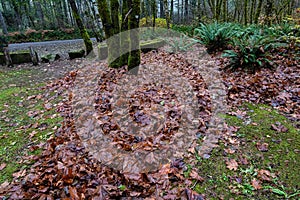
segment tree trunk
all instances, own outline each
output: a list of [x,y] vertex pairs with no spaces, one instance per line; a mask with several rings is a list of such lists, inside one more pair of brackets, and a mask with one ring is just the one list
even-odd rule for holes
[[21,18],[20,9],[16,1],[14,0],[12,1],[12,5],[15,12],[16,19],[19,31],[21,28],[22,30],[22,22]]
[[6,34],[4,35],[8,34],[7,26],[4,18],[1,11],[0,12],[0,21],[3,33],[4,34]]
[[271,21],[272,15],[272,9],[273,5],[272,0],[267,0],[265,9],[266,19],[267,17],[266,23],[267,25],[271,25],[271,23],[272,19]]
[[40,28],[43,29],[44,29],[45,23],[44,15],[40,2],[36,2],[38,1],[34,2],[35,3],[37,18],[38,16],[38,23]]
[[160,0],[159,3],[160,1],[160,18],[165,18],[164,5],[164,0]]
[[184,13],[185,17],[185,21],[188,22],[189,20],[189,9],[188,8],[189,4],[188,0],[185,0],[184,9],[184,11],[185,15]]
[[171,3],[170,8],[171,6],[170,11],[170,20],[173,21],[174,7],[174,0],[171,0]]
[[248,21],[248,17],[247,19],[248,13],[247,14],[248,8],[248,0],[245,0],[244,3],[244,24],[247,25]]
[[139,66],[141,60],[140,55],[141,51],[140,48],[139,29],[140,9],[140,0],[129,0],[130,9],[132,9],[132,11],[129,15],[129,23],[130,35],[130,39],[131,49],[128,62],[128,70],[131,70]]
[[249,22],[251,25],[253,23],[253,19],[254,11],[256,3],[256,0],[252,0],[250,11]]
[[129,11],[129,8],[128,1],[123,1],[122,10],[122,14],[121,33],[121,59],[120,61],[122,66],[127,65],[128,65],[129,54],[130,50],[130,32],[128,31],[129,29],[128,18],[129,14],[133,11],[130,9]]
[[168,0],[164,0],[164,8],[166,21],[167,25],[167,29],[170,29],[170,17],[168,5]]
[[156,21],[157,14],[157,10],[156,1],[155,0],[151,0],[152,2],[151,1],[152,7],[151,5],[152,9],[152,16],[153,20],[152,21],[153,31],[155,31]]
[[226,22],[227,22],[227,11],[228,13],[227,8],[227,0],[223,0],[223,21]]
[[254,23],[258,24],[258,21],[261,11],[263,0],[259,0],[258,3],[257,10],[255,14]]
[[75,18],[77,25],[80,31],[81,37],[83,38],[86,49],[86,53],[87,55],[92,52],[93,49],[92,42],[90,39],[90,37],[84,26],[80,17],[79,14],[76,4],[74,0],[68,0],[70,4],[74,18]]

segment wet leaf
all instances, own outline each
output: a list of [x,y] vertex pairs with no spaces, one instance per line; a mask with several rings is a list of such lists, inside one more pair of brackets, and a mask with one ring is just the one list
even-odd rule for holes
[[226,167],[231,170],[235,170],[234,171],[238,169],[238,164],[235,159],[229,159],[231,160],[227,160],[226,163],[227,166]]

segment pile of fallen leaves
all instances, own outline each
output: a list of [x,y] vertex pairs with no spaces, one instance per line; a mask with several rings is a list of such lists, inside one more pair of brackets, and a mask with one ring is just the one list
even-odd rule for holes
[[[61,127],[56,131],[55,136],[47,141],[41,156],[37,157],[32,157],[34,163],[28,173],[24,178],[16,177],[10,185],[6,185],[1,190],[0,196],[10,195],[10,199],[113,199],[123,197],[136,197],[140,199],[204,199],[204,196],[196,193],[190,189],[193,185],[193,179],[201,183],[204,179],[199,176],[196,170],[190,170],[189,175],[189,179],[185,177],[183,172],[188,168],[182,159],[173,160],[156,171],[147,173],[128,174],[120,172],[103,165],[93,158],[85,151],[80,138],[77,134],[74,121],[71,102],[72,98],[72,94],[65,95],[68,88],[72,87],[77,72],[73,71],[63,78],[49,83],[46,88],[57,93],[57,95],[63,95],[64,99],[56,108],[64,119]],[[148,103],[140,101],[147,100],[151,104],[167,104],[170,109],[167,115],[169,118],[169,128],[176,130],[176,120],[180,120],[180,109],[174,107],[178,105],[175,98],[172,102],[174,96],[172,92],[167,90],[168,94],[161,93],[163,88],[159,89],[152,86],[144,86],[137,91],[132,101],[128,103],[128,107],[132,116],[136,122],[142,125],[148,123],[147,118],[142,113],[140,105],[137,107],[137,103]],[[203,116],[206,122],[209,118],[209,111],[207,107],[209,99],[207,94],[203,100],[203,93],[199,94],[199,100]],[[205,88],[203,81],[196,81],[201,77],[191,72],[191,77],[197,77],[193,84]],[[96,106],[98,113],[106,106],[99,101]],[[171,137],[163,128],[160,132],[167,137]],[[106,81],[113,81],[114,77],[110,76]],[[118,140],[124,140],[120,134]],[[177,58],[174,63],[178,62],[181,58]],[[155,54],[151,56],[163,56]],[[111,125],[108,129],[114,129]],[[108,69],[109,72],[116,71]],[[188,69],[184,69],[188,74]],[[106,93],[97,93],[104,95]],[[126,142],[135,142],[129,140]]]
[[[140,85],[126,90],[134,90],[129,99],[119,99],[116,103],[126,107],[132,121],[141,127],[156,123],[150,119],[160,118],[164,118],[164,122],[157,127],[154,132],[148,133],[148,130],[139,130],[146,133],[143,135],[131,132],[129,121],[124,122],[123,127],[120,127],[115,118],[117,114],[112,114],[115,110],[113,103],[113,93],[118,82],[126,73],[125,67],[117,70],[113,69],[107,69],[105,73],[100,77],[97,90],[97,94],[95,98],[95,108],[98,114],[97,118],[101,126],[103,133],[114,139],[113,142],[125,151],[129,151],[136,149],[151,151],[158,149],[167,141],[167,143],[180,127],[183,106],[178,100],[175,91],[168,87],[168,84],[146,83],[140,82]],[[200,133],[205,134],[206,126],[210,118],[210,98],[204,81],[201,76],[182,56],[169,54],[162,52],[157,53],[151,52],[143,57],[143,63],[150,64],[177,70],[185,76],[196,93],[198,103],[199,119],[203,122],[199,124],[198,131]],[[159,107],[163,108],[163,113],[158,113]],[[127,113],[117,113],[122,117]],[[175,90],[181,91],[180,86]]]

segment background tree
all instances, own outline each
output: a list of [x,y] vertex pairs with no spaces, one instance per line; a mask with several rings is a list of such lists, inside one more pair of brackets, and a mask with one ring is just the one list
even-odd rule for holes
[[86,49],[86,53],[87,55],[92,52],[93,48],[92,41],[91,42],[90,37],[83,24],[82,21],[81,16],[80,18],[79,13],[76,4],[74,0],[68,0],[70,4],[74,18],[75,18],[77,25],[80,31],[80,33],[84,41],[84,42]]

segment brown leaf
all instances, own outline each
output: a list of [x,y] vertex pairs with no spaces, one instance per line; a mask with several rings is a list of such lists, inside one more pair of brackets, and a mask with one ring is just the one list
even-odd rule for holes
[[19,171],[12,174],[12,176],[17,178],[24,177],[26,174],[26,169]]
[[201,195],[194,191],[188,188],[185,189],[185,194],[187,198],[187,200],[203,200],[205,199],[203,195]]
[[2,163],[0,166],[0,171],[1,171],[5,168],[7,164],[6,163]]
[[277,131],[279,133],[283,133],[288,132],[289,129],[282,125],[283,124],[277,123],[277,125],[273,124],[271,125],[271,129]]
[[36,132],[35,130],[33,131],[29,134],[30,138],[32,138],[39,132]]
[[69,189],[69,191],[71,198],[75,200],[80,199],[79,195],[78,197],[77,189],[73,187],[70,186]]
[[204,181],[204,178],[199,175],[195,170],[192,170],[190,174],[190,176],[191,178],[199,181],[202,182]]
[[258,178],[259,178],[264,181],[271,181],[271,175],[270,171],[262,169],[258,171]]
[[268,147],[270,145],[266,143],[262,143],[262,145],[259,141],[256,145],[257,149],[262,152],[267,152],[268,151]]
[[3,182],[0,186],[0,194],[1,194],[5,192],[7,188],[10,184],[8,181]]
[[251,184],[256,190],[260,190],[262,187],[259,180],[255,179],[254,178],[251,182]]
[[51,103],[48,103],[44,104],[45,109],[47,110],[51,110],[52,106],[52,104]]
[[234,170],[237,170],[238,166],[238,162],[237,164],[236,160],[232,159],[228,160],[227,159],[226,164],[228,169],[236,171]]

